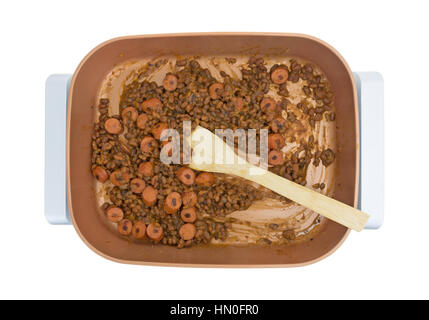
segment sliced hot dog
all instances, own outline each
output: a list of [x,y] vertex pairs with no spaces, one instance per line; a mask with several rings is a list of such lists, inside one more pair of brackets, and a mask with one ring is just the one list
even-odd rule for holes
[[128,183],[128,182],[130,178],[129,174],[127,172],[120,169],[118,169],[110,174],[110,181],[116,186],[120,186],[124,184]]
[[289,73],[286,67],[279,66],[271,72],[271,79],[273,83],[278,84],[282,84],[286,82],[288,78]]
[[142,195],[142,199],[146,206],[152,206],[156,203],[157,199],[158,191],[154,188],[152,186],[148,186],[143,190]]
[[110,118],[105,121],[105,129],[108,133],[113,134],[118,134],[122,132],[122,126],[119,120],[115,118]]
[[131,221],[127,219],[122,219],[118,224],[118,232],[123,235],[127,235],[131,234],[133,225]]
[[142,103],[142,107],[145,112],[150,113],[156,112],[158,113],[161,111],[162,107],[162,102],[157,98],[150,98]]
[[164,211],[169,214],[173,214],[177,212],[181,206],[182,205],[182,201],[181,196],[180,194],[176,192],[171,192],[166,198],[164,204]]
[[178,80],[176,76],[172,74],[167,74],[163,81],[163,85],[165,89],[165,90],[170,91],[174,91],[177,87],[177,82]]
[[154,172],[154,166],[152,162],[143,162],[139,165],[138,170],[138,172],[142,174],[143,176],[148,177],[153,176]]
[[285,141],[282,135],[277,133],[275,134],[269,134],[268,137],[268,147],[271,149],[279,150],[283,148],[285,145]]
[[168,124],[164,122],[161,122],[156,125],[155,126],[152,130],[152,134],[155,139],[159,140],[163,131],[167,129],[168,129]]
[[210,97],[214,100],[219,99],[219,91],[222,91],[224,86],[223,85],[222,83],[215,83],[211,85],[210,85],[209,89],[209,93]]
[[108,180],[108,174],[104,168],[99,166],[97,166],[93,171],[93,175],[95,176],[97,180],[103,183]]
[[270,98],[265,98],[261,100],[260,106],[261,110],[265,113],[271,113],[275,112],[276,108],[276,103],[274,99]]
[[186,223],[179,229],[179,233],[182,239],[186,241],[186,240],[190,240],[193,239],[196,233],[196,229],[195,225],[190,223]]
[[279,151],[275,150],[271,150],[268,155],[268,163],[272,165],[279,165],[283,163],[283,153]]
[[144,238],[146,234],[146,226],[144,222],[142,221],[138,221],[136,222],[135,222],[132,229],[132,233],[135,238],[140,239]]
[[189,207],[191,208],[186,208],[181,211],[181,217],[184,222],[193,223],[196,221],[197,217],[196,209],[193,207]]
[[155,146],[155,139],[151,136],[147,136],[142,139],[140,146],[141,151],[145,153],[151,152]]
[[194,207],[196,205],[197,201],[197,196],[195,192],[192,191],[182,192],[182,199],[183,207],[186,208]]
[[193,170],[189,168],[183,167],[181,167],[176,173],[176,174],[178,178],[183,184],[187,185],[191,185],[194,183],[195,179],[195,174]]
[[138,194],[142,193],[142,192],[145,188],[145,181],[141,179],[137,178],[135,178],[131,180],[130,185],[130,190],[134,193]]
[[137,110],[133,107],[127,107],[125,108],[124,108],[121,114],[122,116],[123,121],[125,122],[129,121],[129,120],[133,122],[137,120],[138,114]]
[[280,117],[276,117],[271,123],[271,127],[272,131],[276,133],[280,132],[284,132],[287,127],[287,122],[284,118]]
[[143,113],[141,114],[137,117],[137,121],[136,123],[138,128],[143,129],[145,129],[146,122],[148,121],[148,117],[147,114]]
[[214,176],[212,173],[206,172],[202,172],[196,177],[195,181],[198,185],[203,186],[207,186],[205,187],[211,186],[214,182]]
[[117,223],[123,219],[124,215],[123,211],[121,208],[117,207],[109,207],[105,212],[108,219],[110,221]]
[[151,223],[147,226],[146,230],[147,236],[152,240],[156,242],[160,241],[162,239],[163,235],[163,229],[159,224],[155,223]]

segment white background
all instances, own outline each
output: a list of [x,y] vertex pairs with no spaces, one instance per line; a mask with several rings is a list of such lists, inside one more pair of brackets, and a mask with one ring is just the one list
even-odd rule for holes
[[[255,1],[179,1],[138,1],[128,4],[124,1],[0,1],[0,91],[2,111],[0,129],[1,148],[0,155],[0,199],[0,298],[178,298],[275,299],[298,298],[429,298],[428,200],[429,192],[427,139],[429,111],[428,34],[429,26],[425,1]],[[338,50],[354,71],[380,71],[385,78],[386,172],[386,219],[382,229],[352,234],[332,256],[311,266],[293,269],[204,269],[130,266],[111,262],[93,253],[80,239],[72,226],[51,226],[44,220],[43,209],[44,113],[44,83],[50,73],[73,73],[81,59],[96,45],[115,36],[139,34],[206,31],[258,31],[306,33],[325,40]]]

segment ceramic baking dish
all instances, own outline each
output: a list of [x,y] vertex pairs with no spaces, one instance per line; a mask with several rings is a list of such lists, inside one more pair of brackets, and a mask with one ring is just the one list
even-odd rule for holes
[[281,55],[296,56],[315,63],[322,69],[331,83],[335,98],[337,126],[336,139],[338,152],[336,162],[337,167],[334,198],[355,207],[358,199],[359,155],[358,140],[359,125],[358,120],[358,104],[355,84],[349,67],[335,49],[318,39],[306,35],[261,33],[207,33],[205,34],[177,34],[134,36],[118,38],[103,43],[90,52],[82,61],[74,74],[70,87],[68,103],[67,126],[67,185],[68,207],[73,225],[84,242],[97,253],[109,259],[124,263],[152,265],[216,267],[266,267],[273,266],[284,267],[299,266],[315,262],[327,256],[340,246],[349,233],[348,229],[332,221],[327,221],[310,241],[284,246],[224,246],[194,247],[181,250],[170,246],[135,243],[120,237],[117,233],[108,228],[95,198],[95,180],[89,169],[91,151],[90,146],[95,111],[89,107],[96,105],[97,90],[102,80],[113,67],[128,60],[164,55],[207,55],[244,54]]

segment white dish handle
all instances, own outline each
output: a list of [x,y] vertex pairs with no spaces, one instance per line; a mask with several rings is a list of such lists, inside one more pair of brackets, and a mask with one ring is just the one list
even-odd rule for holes
[[378,229],[383,224],[384,218],[384,83],[382,75],[376,72],[355,72],[354,75],[357,90],[359,106],[360,142],[360,172],[359,195],[358,208],[363,211],[369,213],[371,216],[367,223],[365,229]]
[[66,179],[66,135],[67,103],[69,87],[72,75],[59,74],[49,76],[46,82],[45,89],[45,179],[44,202],[44,210],[47,221],[52,224],[71,224],[70,216],[68,210],[67,204]]

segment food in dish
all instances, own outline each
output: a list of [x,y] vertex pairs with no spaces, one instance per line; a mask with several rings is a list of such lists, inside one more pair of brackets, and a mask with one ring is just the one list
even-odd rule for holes
[[317,66],[297,58],[252,56],[220,57],[163,57],[151,60],[129,62],[112,71],[101,86],[97,117],[92,143],[92,158],[91,169],[98,182],[97,195],[106,218],[117,226],[118,233],[136,240],[184,247],[213,244],[243,244],[254,243],[264,245],[308,240],[322,220],[320,216],[266,189],[236,177],[191,170],[186,165],[166,164],[160,161],[161,151],[170,142],[159,140],[164,129],[174,129],[183,134],[183,121],[190,121],[193,129],[198,125],[213,131],[217,129],[268,129],[268,158],[269,170],[295,182],[318,190],[327,194],[332,193],[335,174],[335,112],[334,97],[328,80]]

